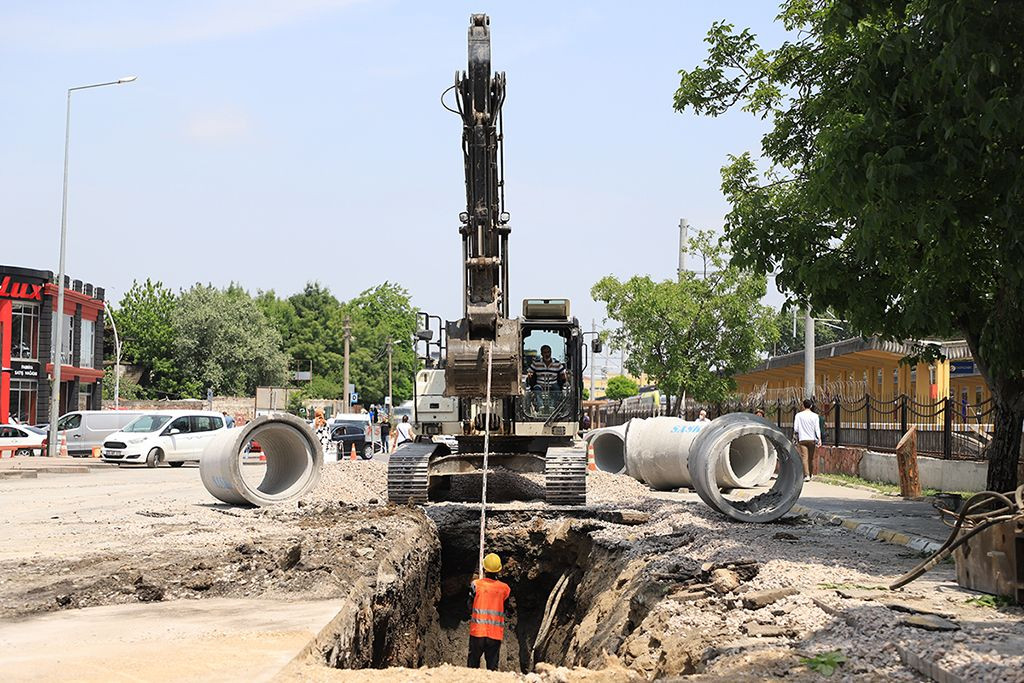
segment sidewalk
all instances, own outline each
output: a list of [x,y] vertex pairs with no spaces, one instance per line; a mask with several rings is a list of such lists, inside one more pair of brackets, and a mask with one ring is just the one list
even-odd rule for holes
[[792,512],[831,521],[866,536],[927,552],[933,552],[943,543],[950,533],[950,529],[944,525],[930,502],[908,500],[853,488],[812,481],[805,483],[798,503]]

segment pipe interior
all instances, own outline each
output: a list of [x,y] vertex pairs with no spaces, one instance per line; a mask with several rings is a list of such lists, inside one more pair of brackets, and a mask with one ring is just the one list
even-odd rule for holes
[[728,463],[736,480],[746,485],[754,486],[760,478],[765,461],[770,455],[764,438],[756,434],[746,434],[735,439],[729,443]]
[[593,437],[591,441],[594,451],[594,459],[597,469],[607,472],[620,473],[625,470],[625,444],[623,439],[614,433],[606,432]]
[[[255,489],[264,496],[274,498],[286,498],[304,487],[314,473],[314,458],[309,439],[294,426],[281,423],[270,423],[258,427],[248,437],[259,442],[266,457],[266,468],[262,479]],[[253,488],[250,483],[246,480],[246,487]]]

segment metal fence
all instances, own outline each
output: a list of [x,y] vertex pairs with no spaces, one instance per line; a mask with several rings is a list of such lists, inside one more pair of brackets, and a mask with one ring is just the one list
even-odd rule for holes
[[[891,399],[881,399],[865,394],[858,398],[834,397],[819,397],[816,409],[823,417],[823,444],[840,446],[858,446],[879,450],[894,450],[898,441],[911,425],[916,426],[918,452],[945,459],[976,460],[983,458],[982,452],[991,439],[993,431],[992,417],[995,407],[993,399],[974,404],[947,398],[922,404],[903,394]],[[794,416],[804,408],[800,400],[777,398],[773,400],[738,398],[718,403],[701,403],[687,399],[683,412],[684,419],[695,420],[701,410],[706,410],[710,418],[733,412],[754,412],[759,409],[785,433],[791,437]],[[590,402],[589,409],[593,427],[620,425],[634,417],[642,418],[667,414],[664,399],[657,394],[614,401]]]

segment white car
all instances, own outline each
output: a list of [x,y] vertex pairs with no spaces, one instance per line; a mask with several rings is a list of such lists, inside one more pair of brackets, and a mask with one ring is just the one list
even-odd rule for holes
[[173,467],[179,467],[188,461],[198,462],[207,443],[222,430],[226,428],[222,413],[202,411],[168,410],[146,413],[108,437],[103,443],[102,458],[106,462],[129,463],[145,463],[147,467],[155,467],[162,461]]
[[35,454],[42,455],[42,445],[45,438],[45,432],[25,425],[2,424],[0,428],[0,447],[4,447],[0,455],[10,454],[22,456],[29,456]]

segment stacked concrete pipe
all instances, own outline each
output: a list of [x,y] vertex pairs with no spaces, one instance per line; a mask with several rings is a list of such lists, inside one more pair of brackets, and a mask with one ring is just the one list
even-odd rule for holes
[[[752,414],[734,413],[706,422],[690,422],[678,418],[662,417],[632,420],[623,426],[593,430],[584,437],[594,449],[597,469],[627,474],[657,490],[668,490],[683,487],[693,488],[704,502],[720,512],[740,521],[767,522],[780,518],[796,503],[802,489],[802,464],[791,442],[770,422]],[[721,490],[751,488],[769,483],[778,468],[778,473],[771,490],[747,500],[733,500],[725,497]]]
[[[229,504],[263,506],[294,501],[311,490],[319,480],[323,463],[323,454],[319,441],[304,421],[294,416],[281,413],[259,417],[242,427],[224,430],[212,439],[204,449],[200,462],[201,479],[209,492],[218,499]],[[266,457],[266,469],[260,483],[256,486],[246,482],[242,474],[242,456],[244,447],[254,440],[259,442]]]

